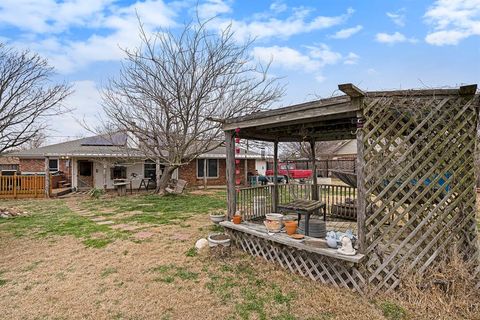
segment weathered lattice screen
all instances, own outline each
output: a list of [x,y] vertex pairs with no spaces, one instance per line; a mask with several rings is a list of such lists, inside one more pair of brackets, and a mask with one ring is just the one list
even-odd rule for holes
[[469,259],[478,259],[476,222],[475,217],[475,175],[474,160],[478,99],[473,96],[450,95],[382,96],[368,94],[363,100],[364,169],[366,200],[366,219],[365,224],[367,261],[365,267],[366,281],[377,290],[387,290],[397,287],[400,282],[400,274],[422,272],[435,265],[454,246]]

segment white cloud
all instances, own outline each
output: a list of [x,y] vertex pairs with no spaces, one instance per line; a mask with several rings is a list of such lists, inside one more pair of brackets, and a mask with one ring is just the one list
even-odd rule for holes
[[405,9],[401,9],[395,12],[387,12],[386,15],[391,19],[393,23],[400,27],[404,27],[405,25]]
[[198,5],[198,14],[201,19],[210,19],[220,14],[230,13],[232,11],[230,5],[230,4],[222,0],[207,0],[206,2]]
[[62,34],[62,39],[55,34],[45,35],[41,38],[32,38],[17,39],[12,43],[17,46],[32,49],[46,57],[59,72],[64,74],[73,72],[93,62],[102,61],[119,61],[125,56],[121,49],[133,47],[139,45],[137,12],[147,32],[159,27],[175,25],[174,18],[175,12],[159,0],[148,0],[141,2],[137,2],[127,7],[109,7],[109,15],[104,15],[96,21],[97,27],[109,31],[105,34],[98,34],[94,33],[84,40],[68,40],[68,34]]
[[221,30],[231,24],[237,40],[242,41],[250,38],[263,39],[271,38],[275,37],[280,38],[288,38],[294,35],[329,28],[343,23],[354,13],[353,9],[349,8],[346,13],[336,16],[315,16],[309,19],[307,18],[311,15],[312,10],[305,8],[292,8],[293,13],[284,19],[279,19],[274,17],[262,15],[258,15],[256,20],[235,20],[219,17],[214,21],[214,27]]
[[424,16],[427,22],[433,26],[433,30],[427,34],[425,39],[427,43],[435,45],[455,45],[464,39],[473,36],[480,36],[480,0],[437,0],[427,11]]
[[342,56],[340,53],[332,51],[329,46],[325,44],[321,44],[315,47],[311,46],[306,46],[309,50],[309,56],[315,59],[320,62],[321,66],[324,66],[330,64],[335,64],[341,60]]
[[[80,123],[85,122],[92,130],[100,124],[100,117],[103,113],[101,105],[101,96],[99,91],[95,82],[90,80],[83,80],[70,83],[73,85],[74,93],[66,99],[65,104],[68,108],[75,109],[70,113],[59,116],[56,118],[55,125],[51,130],[71,138],[87,134],[87,130]],[[57,141],[48,141],[51,142],[59,142]]]
[[288,6],[282,1],[273,1],[270,6],[270,10],[275,13],[279,13],[284,12],[288,9]]
[[314,72],[319,71],[322,65],[320,61],[311,58],[310,56],[303,54],[296,50],[289,47],[272,46],[270,47],[257,47],[253,48],[252,52],[252,56],[258,60],[263,63],[267,63],[272,61],[272,66],[293,70],[297,69],[301,69],[306,72]]
[[377,42],[385,43],[388,44],[392,44],[404,42],[407,42],[414,43],[418,41],[414,38],[408,38],[400,32],[396,32],[392,34],[384,33],[377,33],[375,38]]
[[357,26],[340,30],[335,33],[335,34],[331,36],[331,38],[338,39],[346,39],[357,33],[363,29],[363,26],[361,25],[357,25]]
[[0,3],[0,23],[7,24],[32,33],[58,33],[64,31],[73,26],[81,26],[90,27],[96,24],[96,20],[100,19],[105,8],[113,2],[113,0],[74,0],[59,2],[52,0],[40,0],[36,1],[22,0],[2,0]]
[[331,48],[325,44],[320,44],[315,46],[305,46],[306,52],[304,53],[292,48],[283,46],[259,47],[253,48],[252,55],[256,60],[262,63],[267,63],[271,62],[273,67],[296,71],[301,70],[305,73],[313,75],[317,81],[322,82],[325,78],[322,74],[322,68],[328,65],[334,65],[339,63],[342,61],[346,64],[354,64],[358,60],[359,56],[351,52],[345,57],[341,54],[331,50]]
[[356,54],[352,52],[351,52],[345,57],[344,64],[350,65],[357,64],[358,61],[360,57]]

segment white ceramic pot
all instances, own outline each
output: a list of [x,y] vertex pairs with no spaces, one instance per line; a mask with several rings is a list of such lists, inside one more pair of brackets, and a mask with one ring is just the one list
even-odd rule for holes
[[210,214],[210,218],[213,223],[217,224],[225,220],[225,214],[218,215],[212,214]]
[[264,224],[269,232],[276,232],[274,233],[280,232],[283,226],[283,216],[282,214],[274,213],[269,213],[271,214],[266,214],[266,219],[264,222]]
[[226,247],[230,246],[230,241],[231,241],[230,237],[225,234],[221,233],[217,234],[213,234],[209,235],[207,239],[210,247],[222,246]]
[[282,221],[283,219],[283,215],[278,213],[268,213],[270,214],[266,214],[266,219],[269,220],[277,220]]

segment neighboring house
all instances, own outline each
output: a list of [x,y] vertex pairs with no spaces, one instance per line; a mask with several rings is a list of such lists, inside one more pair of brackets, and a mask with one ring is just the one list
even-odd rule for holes
[[352,159],[356,158],[357,150],[357,145],[356,140],[340,140],[336,141],[331,141],[317,142],[317,150],[320,150],[317,153],[317,158],[323,160],[330,159],[328,160],[348,159]]
[[[132,188],[138,188],[143,177],[155,179],[156,175],[156,164],[136,149],[130,146],[128,135],[120,133],[109,137],[95,136],[51,145],[33,149],[13,152],[8,155],[18,157],[19,171],[23,174],[44,174],[47,160],[50,172],[61,176],[75,189],[88,189],[94,187],[113,189],[114,179],[123,179],[132,180]],[[225,170],[225,147],[220,147],[205,154],[201,155],[195,160],[175,172],[173,178],[186,180],[190,187],[207,185],[226,185]],[[240,161],[241,175],[244,175],[245,158],[247,159],[248,173],[257,170],[261,173],[266,170],[266,163],[260,154],[241,150],[241,154],[236,156]]]

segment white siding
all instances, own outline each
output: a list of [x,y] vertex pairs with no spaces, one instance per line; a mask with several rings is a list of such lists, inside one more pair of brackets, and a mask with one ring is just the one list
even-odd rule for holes
[[259,174],[261,175],[265,175],[266,170],[267,166],[267,164],[266,160],[257,160],[259,159],[255,160],[255,167]]
[[[72,186],[77,188],[77,182],[78,167],[77,160],[88,160],[93,161],[93,166],[94,186],[98,188],[103,188],[104,179],[103,174],[103,162],[99,161],[95,161],[95,159],[72,159],[73,167]],[[138,160],[134,163],[129,163],[121,164],[127,168],[127,181],[131,179],[133,188],[138,188],[140,184],[141,180],[144,176],[144,163],[142,160]],[[115,166],[115,161],[113,159],[107,162],[106,175],[107,189],[114,189],[113,182],[111,178],[111,168]],[[137,175],[133,178],[132,174]]]

